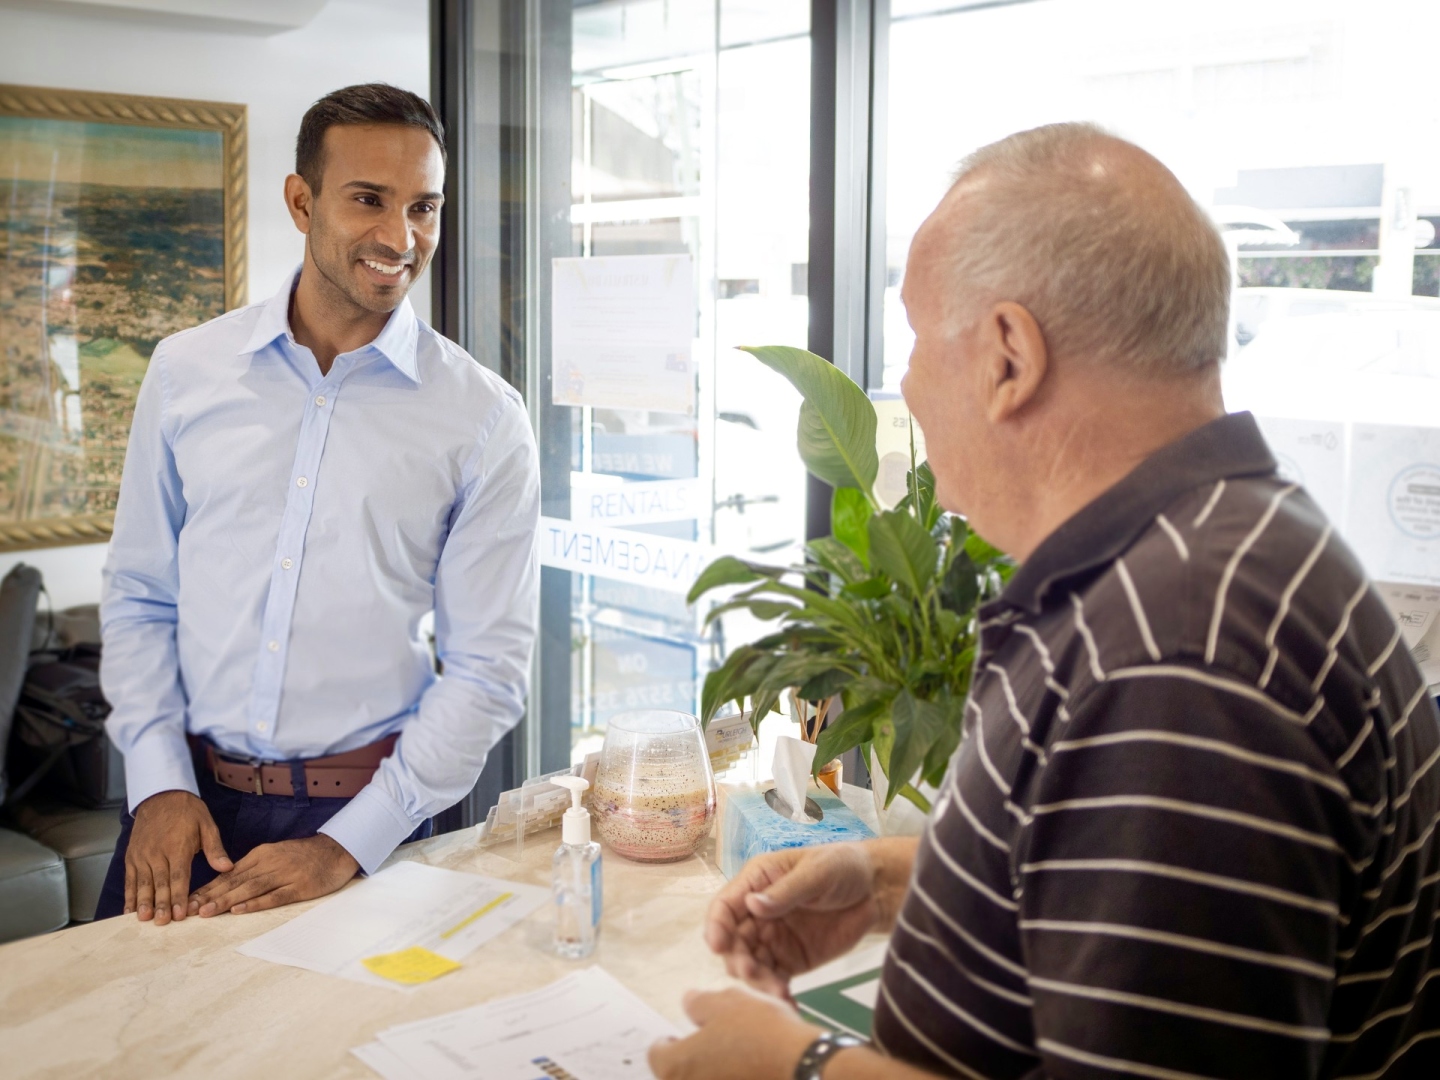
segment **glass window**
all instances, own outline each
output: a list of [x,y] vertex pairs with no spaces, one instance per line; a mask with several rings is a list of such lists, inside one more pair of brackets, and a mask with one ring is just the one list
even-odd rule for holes
[[[805,0],[632,0],[577,3],[570,24],[570,257],[688,256],[693,286],[694,334],[688,357],[696,381],[690,410],[589,404],[539,411],[542,454],[566,458],[572,508],[582,492],[614,496],[631,510],[591,524],[691,544],[703,562],[720,550],[783,562],[796,557],[804,538],[804,472],[793,447],[799,399],[787,384],[734,345],[806,343],[806,265],[808,236],[809,6]],[[608,719],[620,711],[651,707],[696,710],[703,676],[732,647],[760,630],[730,616],[707,630],[681,592],[649,587],[617,574],[569,572],[553,562],[544,573],[569,578],[568,610],[545,609],[542,667],[560,662],[556,650],[569,648],[567,704],[542,696],[543,725],[569,721],[573,756],[597,749]],[[657,492],[650,513],[623,500]],[[571,517],[551,497],[546,514]]]
[[1375,579],[1440,584],[1440,263],[1440,110],[1423,48],[1440,32],[1440,5],[1390,0],[1214,0],[1159,4],[1146,0],[1046,0],[1004,5],[893,0],[890,32],[884,385],[897,389],[913,342],[897,293],[910,238],[947,188],[957,163],[970,151],[1017,130],[1062,120],[1094,120],[1158,155],[1212,214],[1226,237],[1234,265],[1233,335],[1224,377],[1228,408],[1255,411],[1285,471],[1299,480],[1342,527]]

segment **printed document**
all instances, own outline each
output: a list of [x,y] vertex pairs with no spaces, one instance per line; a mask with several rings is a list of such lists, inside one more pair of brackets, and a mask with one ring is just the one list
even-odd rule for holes
[[646,1060],[649,1047],[661,1038],[682,1036],[685,1032],[661,1016],[601,968],[592,967],[567,976],[538,991],[496,1001],[422,1021],[396,1026],[380,1033],[374,1042],[355,1048],[352,1053],[386,1080],[561,1080],[646,1080],[653,1077]]
[[1440,429],[1357,423],[1354,427],[1349,506],[1345,533],[1372,579],[1421,585],[1440,585]]
[[689,255],[648,255],[553,259],[552,304],[552,392],[555,405],[655,410],[694,415],[697,374],[690,355],[697,330],[692,261]]
[[1425,681],[1434,691],[1440,687],[1440,587],[1433,587],[1377,582],[1375,586],[1400,628],[1404,642],[1410,649]]
[[431,968],[437,976],[452,968],[442,960],[457,961],[533,912],[547,900],[550,892],[543,888],[439,868],[405,860],[347,888],[307,912],[237,948],[246,956],[393,988],[416,984],[413,960],[405,977],[388,979],[377,972],[395,969],[392,954],[417,949],[436,955]]
[[1280,478],[1301,484],[1330,520],[1338,526],[1344,520],[1345,506],[1346,431],[1342,422],[1294,419],[1257,416],[1257,422],[1277,461]]

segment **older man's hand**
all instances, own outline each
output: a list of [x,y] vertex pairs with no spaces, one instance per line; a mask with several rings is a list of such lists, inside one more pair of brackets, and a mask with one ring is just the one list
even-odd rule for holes
[[910,839],[889,839],[858,844],[834,844],[769,853],[751,860],[719,893],[706,914],[705,937],[711,950],[725,958],[728,973],[767,993],[785,997],[790,978],[847,952],[869,932],[889,930],[908,881],[917,843]]
[[749,990],[737,988],[712,993],[690,992],[684,998],[684,1010],[700,1030],[688,1038],[655,1044],[649,1052],[650,1068],[660,1080],[790,1080],[804,1051],[822,1031],[802,1021],[792,1008],[780,1000]]
[[240,860],[230,872],[222,874],[196,892],[190,899],[190,913],[209,917],[228,911],[239,914],[263,910],[324,896],[339,889],[353,878],[359,869],[357,861],[337,842],[323,833],[312,837],[258,846]]

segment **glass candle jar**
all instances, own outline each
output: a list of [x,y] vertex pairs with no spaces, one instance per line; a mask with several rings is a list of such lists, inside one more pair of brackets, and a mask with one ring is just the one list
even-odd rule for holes
[[716,791],[706,743],[696,716],[675,711],[652,710],[619,714],[608,721],[591,802],[600,836],[615,853],[642,862],[667,862],[686,858],[698,849],[709,834],[715,813]]

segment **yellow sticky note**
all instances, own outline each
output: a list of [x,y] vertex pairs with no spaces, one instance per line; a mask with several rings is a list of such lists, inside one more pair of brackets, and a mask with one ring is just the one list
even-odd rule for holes
[[422,947],[416,946],[402,950],[363,959],[362,964],[373,973],[387,979],[406,985],[417,985],[431,980],[460,968],[460,964]]

